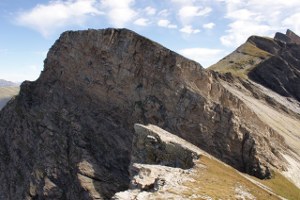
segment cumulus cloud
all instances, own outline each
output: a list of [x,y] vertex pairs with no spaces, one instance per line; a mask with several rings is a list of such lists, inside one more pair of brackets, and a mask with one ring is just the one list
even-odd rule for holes
[[175,3],[181,5],[193,5],[194,4],[194,0],[171,0],[172,3]]
[[288,28],[291,27],[293,28],[291,28],[294,32],[299,33],[300,33],[300,13],[296,13],[296,14],[290,16],[284,19],[282,23],[283,23],[284,26]]
[[134,21],[135,26],[136,25],[141,26],[145,26],[149,25],[149,20],[145,18],[140,18]]
[[200,7],[194,6],[186,6],[182,7],[179,11],[179,15],[182,17],[188,17],[201,16],[206,15],[212,11],[212,10],[210,7],[206,7],[202,9]]
[[204,24],[203,23],[203,28],[206,29],[213,29],[215,26],[216,25],[212,22]]
[[156,13],[156,9],[152,7],[149,6],[145,8],[144,11],[145,11],[147,15],[155,15]]
[[202,8],[195,6],[183,6],[179,11],[179,16],[183,22],[188,22],[193,18],[199,16],[204,16],[210,13],[213,10],[209,7]]
[[188,26],[184,26],[184,27],[180,29],[180,33],[181,32],[189,34],[195,34],[201,32],[200,29],[192,29],[194,28],[190,25],[186,25]]
[[296,0],[283,1],[279,0],[248,0],[244,1],[234,0],[220,2],[223,3],[226,9],[226,13],[225,17],[231,21],[228,25],[228,27],[224,35],[220,37],[220,39],[223,45],[233,47],[239,45],[244,42],[251,35],[259,35],[272,36],[274,32],[279,31],[284,32],[288,27],[296,32],[300,31],[300,10],[300,1]]
[[177,27],[177,25],[173,24],[172,25],[170,21],[165,19],[162,19],[158,21],[157,24],[158,26],[172,29],[176,29]]
[[183,49],[179,50],[179,53],[188,58],[196,61],[205,67],[209,67],[211,65],[215,63],[223,57],[225,53],[223,50],[219,49],[200,48],[185,48],[187,49]]
[[103,9],[107,10],[106,15],[108,18],[111,24],[115,26],[116,27],[122,27],[127,23],[131,21],[137,14],[137,13],[131,6],[136,2],[133,0],[121,0],[123,1],[117,0],[102,0],[101,4]]
[[170,13],[168,9],[164,9],[162,10],[157,14],[159,15],[157,16],[166,17],[170,15]]
[[98,15],[104,14],[100,10],[96,8],[96,4],[97,4],[96,0],[68,0],[66,1],[58,0],[56,1],[51,1],[47,4],[38,4],[31,10],[18,13],[16,19],[16,23],[19,25],[25,26],[40,32],[43,36],[47,37],[52,33],[59,28],[69,25],[83,25],[88,17]]

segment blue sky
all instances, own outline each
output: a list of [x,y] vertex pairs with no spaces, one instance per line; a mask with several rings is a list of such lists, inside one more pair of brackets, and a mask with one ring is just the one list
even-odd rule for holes
[[300,31],[300,0],[294,0],[49,0],[0,0],[0,78],[13,81],[34,80],[38,77],[43,67],[43,62],[49,49],[62,32],[68,30],[80,30],[89,28],[100,29],[110,27],[120,28],[125,27],[133,30],[140,34],[160,43],[168,48],[197,61],[205,67],[214,63],[232,51],[245,41],[251,35],[261,35],[273,37],[276,31],[284,32],[288,27],[299,35]]

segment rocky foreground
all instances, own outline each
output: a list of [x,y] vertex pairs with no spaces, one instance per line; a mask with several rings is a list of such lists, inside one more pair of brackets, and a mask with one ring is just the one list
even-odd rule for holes
[[[130,184],[130,164],[133,153],[132,146],[135,123],[156,125],[182,138],[242,172],[261,178],[271,178],[273,171],[286,172],[288,177],[291,171],[300,175],[300,168],[291,167],[291,163],[299,163],[299,152],[295,151],[300,137],[296,131],[300,124],[297,101],[286,105],[274,100],[271,95],[272,91],[264,92],[264,87],[240,79],[228,74],[223,75],[212,71],[206,71],[197,63],[187,59],[127,29],[106,29],[102,30],[72,31],[63,33],[48,52],[43,71],[36,82],[23,82],[19,95],[0,111],[0,199],[109,199],[117,193],[128,189]],[[289,143],[279,127],[273,126],[272,116],[267,120],[263,114],[265,109],[273,109],[287,118],[291,124],[284,127],[294,141]],[[182,165],[181,161],[172,164],[174,155],[168,160],[171,166]],[[184,162],[192,164],[191,158]],[[293,127],[290,134],[288,127]],[[178,152],[184,156],[183,150]]]

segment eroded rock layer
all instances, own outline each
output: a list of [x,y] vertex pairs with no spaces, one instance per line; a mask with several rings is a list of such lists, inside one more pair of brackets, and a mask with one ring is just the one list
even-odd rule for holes
[[177,54],[131,31],[124,29],[107,29],[70,32],[63,33],[50,50],[45,61],[44,71],[36,82],[23,82],[19,95],[0,112],[0,199],[107,199],[119,191],[127,189],[129,184],[128,167],[130,163],[133,123],[153,124],[170,131],[189,141],[238,169],[261,178],[270,176],[270,168],[284,169],[285,163],[279,152],[286,150],[281,137],[258,117],[247,105],[219,83],[219,75],[213,72],[206,72],[200,65]]

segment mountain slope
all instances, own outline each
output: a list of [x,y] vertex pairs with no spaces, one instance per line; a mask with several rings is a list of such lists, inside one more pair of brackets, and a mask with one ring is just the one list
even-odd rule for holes
[[19,90],[19,87],[5,87],[1,86],[0,89],[0,111],[12,97],[18,94]]
[[241,45],[239,48],[216,64],[210,67],[211,70],[217,71],[223,73],[230,72],[241,77],[247,78],[248,77],[252,80],[278,93],[283,96],[295,98],[300,102],[300,53],[299,55],[300,47],[300,37],[288,29],[286,34],[276,33],[274,39],[256,36],[250,37],[245,44]]
[[18,86],[18,84],[13,82],[4,80],[5,79],[0,79],[0,87],[11,86]]
[[[275,179],[261,181],[259,182],[248,176],[242,174],[203,151],[180,138],[160,128],[153,125],[147,125],[135,124],[135,130],[133,142],[133,150],[130,168],[131,180],[130,189],[116,194],[112,199],[117,200],[122,200],[135,199],[139,200],[154,199],[283,199],[279,194],[288,199],[295,199],[300,198],[299,189],[277,173]],[[276,183],[275,187],[271,184]]]
[[[48,52],[43,72],[36,82],[23,82],[19,95],[0,111],[0,117],[0,199],[106,199],[112,197],[115,193],[128,188],[130,177],[128,170],[131,158],[133,130],[134,123],[154,124],[183,138],[239,170],[261,178],[269,178],[274,170],[279,172],[289,170],[289,163],[284,156],[288,156],[293,162],[299,162],[292,150],[284,141],[279,131],[275,129],[252,110],[252,106],[238,96],[233,89],[243,83],[231,84],[230,77],[206,71],[197,63],[187,59],[127,29],[103,29],[105,30],[72,31],[63,33]],[[286,110],[296,116],[295,111]]]
[[[255,36],[250,37],[245,44],[241,45],[238,49],[211,67],[209,69],[225,74],[229,72],[233,75],[230,82],[224,81],[222,85],[236,95],[241,101],[245,102],[252,111],[265,123],[270,125],[270,127],[282,136],[286,143],[296,154],[292,156],[299,159],[300,151],[300,107],[299,96],[300,92],[299,88],[300,84],[299,68],[300,64],[299,58],[300,38],[289,29],[286,34],[276,33],[275,38],[273,39]],[[288,177],[292,179],[300,186],[300,177],[295,171],[299,171],[300,167],[300,161],[291,161],[289,156],[283,155],[286,160],[290,162],[288,166],[290,173],[283,173]],[[248,45],[252,47],[252,56],[249,56],[249,51],[241,51],[241,49],[247,49]],[[242,59],[246,65],[240,64]],[[268,56],[262,57],[262,53]]]

